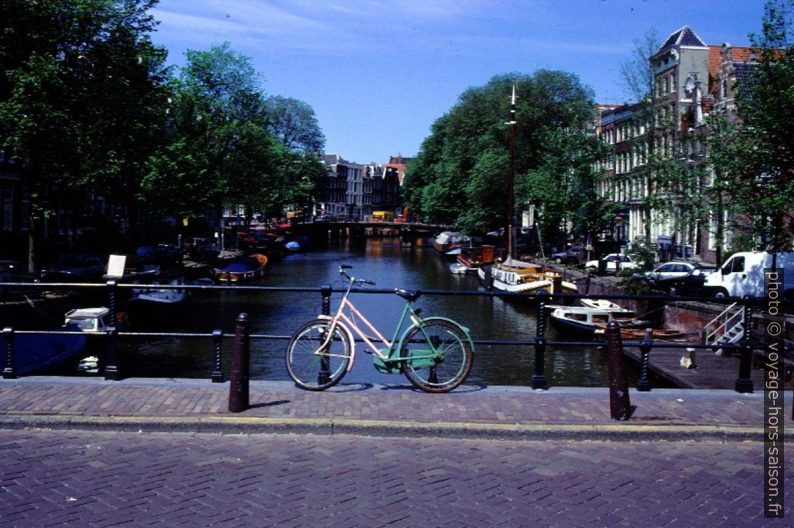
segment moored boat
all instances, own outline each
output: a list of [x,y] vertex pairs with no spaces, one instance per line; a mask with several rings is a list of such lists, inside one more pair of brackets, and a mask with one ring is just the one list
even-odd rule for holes
[[620,309],[621,310],[596,308],[581,306],[547,306],[550,310],[549,317],[551,322],[560,332],[586,336],[590,337],[603,335],[607,324],[612,321],[616,321],[624,328],[632,328],[648,326],[648,321],[638,320],[635,311]]
[[478,275],[488,289],[493,288],[510,293],[535,294],[553,294],[574,293],[578,292],[576,285],[571,282],[562,280],[562,276],[555,271],[546,269],[533,263],[509,258],[507,260],[478,268]]
[[[175,306],[185,302],[188,298],[188,294],[187,290],[178,288],[136,288],[132,290],[130,302],[134,302],[152,305],[162,305]],[[178,277],[168,281],[167,286],[178,286],[184,284],[184,278]]]
[[213,270],[213,275],[216,280],[221,282],[238,283],[247,281],[263,276],[268,260],[266,255],[256,253],[251,255],[237,259],[228,264],[222,268]]
[[[57,330],[68,333],[42,333],[38,334],[18,333],[13,334],[13,364],[14,370],[17,375],[27,374],[66,363],[79,358],[87,350],[88,340],[87,334],[106,332],[110,324],[110,313],[108,308],[103,307],[95,308],[81,308],[68,311],[65,315],[63,326]],[[3,350],[7,350],[8,344],[6,340],[7,334],[3,333],[0,342]]]
[[[86,342],[86,336],[79,333],[65,335],[61,334],[16,334],[13,338],[13,364],[15,372],[19,375],[31,373],[57,364],[75,356],[85,348]],[[0,340],[4,351],[8,349],[5,333]],[[77,330],[67,328],[65,330]]]
[[579,300],[582,306],[605,310],[624,310],[623,307],[611,301],[603,299],[595,299],[583,298]]
[[496,248],[492,245],[481,245],[483,246],[469,247],[462,247],[460,253],[457,257],[457,261],[471,271],[476,271],[476,269],[484,265],[493,263],[496,259]]
[[451,250],[458,248],[469,242],[469,237],[459,232],[445,231],[434,238],[433,245],[435,250],[441,253],[447,253]]

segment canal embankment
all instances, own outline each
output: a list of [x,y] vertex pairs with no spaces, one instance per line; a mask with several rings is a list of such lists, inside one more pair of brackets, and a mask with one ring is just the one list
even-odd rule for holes
[[[734,387],[741,367],[740,351],[726,348],[703,349],[669,348],[657,340],[649,356],[649,371],[679,387],[698,389],[730,389]],[[636,312],[640,318],[647,319],[672,330],[677,330],[687,334],[702,332],[726,309],[726,305],[702,300],[676,301],[672,296],[658,301],[647,301],[622,298],[619,303]],[[581,293],[608,296],[621,296],[630,294],[622,285],[622,278],[614,276],[596,276],[574,268],[546,263],[563,274],[564,280],[570,280],[577,284]],[[794,368],[794,316],[786,315],[782,334],[786,346],[781,358],[789,376]],[[764,349],[753,349],[750,377],[755,388],[763,387],[764,377]],[[765,323],[764,314],[755,309],[751,316],[750,332],[753,339],[759,339],[764,333]],[[642,360],[642,354],[638,346],[624,346],[624,355],[638,365]],[[695,344],[705,344],[701,341]]]

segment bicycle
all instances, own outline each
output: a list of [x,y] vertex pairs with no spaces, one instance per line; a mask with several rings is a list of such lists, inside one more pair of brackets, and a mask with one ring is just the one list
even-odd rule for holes
[[[366,344],[376,370],[389,374],[402,373],[415,387],[427,392],[438,393],[451,391],[462,383],[470,373],[473,361],[473,344],[467,328],[448,318],[442,317],[421,317],[421,309],[414,309],[411,304],[420,298],[421,292],[395,288],[395,294],[407,301],[390,341],[384,337],[350,300],[351,289],[356,285],[376,285],[373,281],[354,278],[345,272],[352,266],[343,265],[337,270],[348,283],[337,310],[333,315],[321,315],[303,325],[292,335],[286,350],[286,365],[289,376],[299,388],[317,391],[327,389],[338,383],[353,367],[356,351],[354,335]],[[358,319],[376,337],[371,337],[359,326]],[[408,319],[411,323],[397,338]],[[380,342],[384,347],[379,349],[374,342]]]

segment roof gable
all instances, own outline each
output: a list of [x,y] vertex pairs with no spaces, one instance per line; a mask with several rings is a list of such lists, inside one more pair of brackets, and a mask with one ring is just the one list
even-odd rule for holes
[[707,47],[704,41],[687,25],[686,25],[672,33],[658,51],[657,54],[674,47],[686,46],[703,47]]

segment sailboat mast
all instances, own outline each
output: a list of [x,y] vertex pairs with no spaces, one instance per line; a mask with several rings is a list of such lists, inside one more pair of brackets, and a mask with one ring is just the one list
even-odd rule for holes
[[507,202],[508,214],[507,238],[508,244],[508,258],[512,260],[516,255],[515,197],[514,187],[515,183],[515,167],[516,145],[516,93],[515,84],[512,87],[510,114],[510,121],[507,123],[510,127],[510,159],[508,183],[508,204]]

